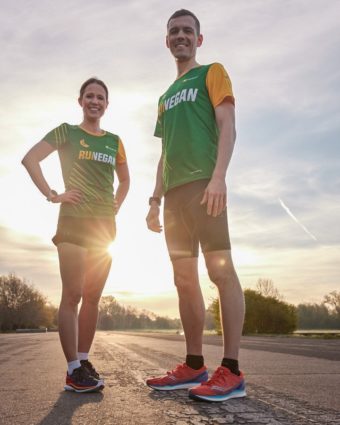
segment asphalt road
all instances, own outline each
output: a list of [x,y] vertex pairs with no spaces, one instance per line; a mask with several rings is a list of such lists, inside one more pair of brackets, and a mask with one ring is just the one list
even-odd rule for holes
[[[174,392],[152,392],[144,383],[147,376],[159,374],[174,367],[176,363],[183,361],[184,353],[183,337],[178,335],[122,333],[116,332],[98,332],[90,358],[105,379],[106,387],[101,394],[76,394],[63,391],[65,375],[65,363],[56,333],[0,335],[0,424],[13,425],[19,424],[32,425],[113,424],[161,425],[166,424],[182,425],[221,424],[321,425],[326,424],[340,425],[340,340],[319,340],[292,338],[247,337],[242,339],[240,362],[246,377],[248,396],[244,399],[236,399],[221,403],[203,403],[190,400],[185,390]],[[219,364],[221,357],[221,339],[217,337],[206,337],[204,348],[205,362],[211,371]]]

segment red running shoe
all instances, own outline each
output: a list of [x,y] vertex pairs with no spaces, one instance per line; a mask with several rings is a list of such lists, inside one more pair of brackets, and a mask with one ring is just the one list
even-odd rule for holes
[[191,388],[199,384],[208,380],[208,375],[207,368],[204,366],[198,370],[193,369],[186,365],[186,363],[177,365],[177,366],[174,370],[168,371],[166,376],[162,377],[155,378],[151,378],[146,381],[146,384],[153,389],[167,391],[181,389],[186,389]]
[[214,373],[210,380],[189,390],[189,397],[195,400],[212,401],[224,401],[233,398],[246,397],[244,376],[242,372],[240,372],[240,376],[235,375],[227,367],[220,366]]

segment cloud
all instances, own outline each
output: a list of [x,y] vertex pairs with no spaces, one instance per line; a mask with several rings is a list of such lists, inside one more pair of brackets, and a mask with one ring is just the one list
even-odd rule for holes
[[[340,41],[338,21],[340,6],[337,0],[328,0],[326,7],[317,0],[270,2],[241,0],[237,2],[189,0],[185,6],[195,12],[201,21],[204,42],[198,53],[199,63],[218,61],[225,65],[231,77],[236,98],[237,142],[227,177],[230,227],[233,245],[242,250],[256,252],[256,258],[265,259],[262,263],[242,267],[242,276],[249,280],[269,274],[279,281],[282,276],[286,290],[302,294],[316,275],[325,290],[339,280],[338,266],[340,197],[339,92],[340,82],[338,46]],[[54,248],[47,243],[56,219],[22,170],[18,172],[20,159],[26,150],[52,128],[64,121],[76,123],[82,118],[77,103],[78,90],[82,81],[94,74],[105,80],[110,88],[110,106],[103,122],[105,128],[121,136],[127,149],[132,179],[131,192],[120,218],[124,235],[133,235],[137,251],[127,243],[121,245],[121,252],[133,252],[139,268],[150,269],[153,255],[167,256],[164,246],[145,249],[153,238],[140,231],[147,207],[147,198],[153,189],[155,173],[161,145],[153,136],[158,97],[176,77],[175,63],[164,43],[166,22],[171,13],[184,6],[179,0],[165,3],[156,0],[117,2],[103,0],[93,3],[83,3],[79,0],[38,2],[33,9],[23,0],[4,4],[0,17],[2,62],[0,73],[1,92],[6,100],[0,107],[0,123],[3,141],[0,153],[1,191],[6,200],[0,211],[0,236],[5,246],[0,253],[0,268],[5,272],[13,270],[32,279],[57,299],[60,285]],[[47,180],[57,188],[62,187],[54,160],[45,165]],[[36,234],[35,239],[23,232],[26,227]],[[113,273],[108,289],[114,287],[115,277]],[[294,270],[295,276],[288,274],[287,266]],[[331,260],[325,265],[325,251]],[[19,232],[13,235],[9,224]],[[323,261],[318,270],[318,255]],[[298,258],[293,266],[293,255]]]

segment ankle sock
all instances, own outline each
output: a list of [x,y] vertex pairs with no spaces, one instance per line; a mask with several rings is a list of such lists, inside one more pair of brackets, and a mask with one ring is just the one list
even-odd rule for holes
[[71,375],[75,369],[81,366],[80,360],[73,360],[75,361],[68,362],[68,374]]
[[204,366],[204,359],[202,355],[192,355],[188,354],[187,356],[186,354],[186,364],[191,368],[197,370]]
[[234,374],[239,376],[240,374],[238,360],[226,358],[223,358],[222,363],[221,361],[221,366],[228,368]]
[[89,353],[82,352],[78,352],[77,354],[78,360],[88,360],[89,354]]

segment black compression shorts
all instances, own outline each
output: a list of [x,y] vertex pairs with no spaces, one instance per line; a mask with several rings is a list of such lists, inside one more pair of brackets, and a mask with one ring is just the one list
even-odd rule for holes
[[199,180],[175,188],[170,190],[165,194],[164,213],[164,225],[166,242],[171,260],[183,258],[198,257],[198,248],[200,243],[203,253],[212,251],[223,250],[230,250],[230,243],[227,216],[227,212],[225,209],[220,216],[216,217],[209,216],[207,213],[207,204],[200,205],[205,190],[210,180]]

